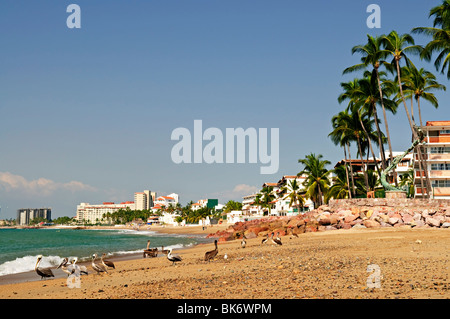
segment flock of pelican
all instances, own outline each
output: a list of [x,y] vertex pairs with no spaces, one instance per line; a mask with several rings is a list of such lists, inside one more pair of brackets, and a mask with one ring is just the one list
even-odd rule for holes
[[[77,265],[78,257],[73,257],[70,259],[65,257],[56,269],[60,268],[69,276],[73,274],[88,275],[88,271],[85,265]],[[92,269],[98,273],[96,274],[107,273],[110,268],[115,269],[115,266],[113,262],[105,259],[106,255],[104,252],[102,255],[100,264],[95,262],[98,256],[95,252],[90,259],[92,259],[91,264]],[[39,267],[43,256],[39,254],[35,267],[36,272],[42,279],[52,277],[54,277],[51,267],[45,268]],[[183,260],[181,256],[172,254],[172,248],[166,249],[162,247],[161,252],[167,255],[167,259],[172,262],[172,265]],[[267,244],[270,238],[272,243],[279,246],[282,245],[281,239],[278,232],[276,237],[274,239],[274,232],[272,232],[270,236],[267,233],[267,237],[262,240],[261,244]],[[214,240],[215,249],[206,252],[204,256],[204,260],[209,262],[217,256],[218,252],[218,241]],[[157,257],[158,252],[158,248],[150,248],[150,240],[148,240],[147,247],[144,251],[144,258],[148,256],[151,257]],[[246,239],[244,235],[241,242],[241,248],[246,248]],[[223,258],[227,259],[227,254],[225,254]]]

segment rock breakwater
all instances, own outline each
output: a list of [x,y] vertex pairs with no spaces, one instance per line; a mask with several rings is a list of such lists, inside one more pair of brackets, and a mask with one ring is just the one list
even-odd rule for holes
[[294,216],[273,216],[245,222],[240,222],[230,225],[228,229],[209,234],[208,237],[219,237],[219,242],[242,238],[243,236],[247,238],[264,237],[273,232],[281,236],[298,234],[306,232],[312,232],[342,229],[361,228],[396,227],[427,227],[450,228],[450,200],[422,199],[397,199],[374,198],[331,200],[327,205],[323,205],[312,211]]

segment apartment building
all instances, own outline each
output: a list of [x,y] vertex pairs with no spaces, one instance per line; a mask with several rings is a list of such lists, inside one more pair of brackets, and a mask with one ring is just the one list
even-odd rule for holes
[[[421,128],[425,135],[425,143],[422,147],[422,152],[423,156],[426,161],[426,170],[427,170],[431,185],[431,189],[430,198],[443,199],[450,199],[450,121],[427,121],[425,126]],[[415,161],[414,165],[415,175],[415,196],[419,198],[426,194],[426,188],[421,188],[420,175],[425,173],[419,169],[417,153],[415,155]]]
[[51,208],[23,208],[17,210],[17,225],[29,225],[30,221],[36,218],[43,218],[49,221],[51,221]]

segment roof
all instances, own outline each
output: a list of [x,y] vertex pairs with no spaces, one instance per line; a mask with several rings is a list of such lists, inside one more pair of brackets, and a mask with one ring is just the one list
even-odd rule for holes
[[427,121],[426,124],[426,126],[450,126],[450,121]]

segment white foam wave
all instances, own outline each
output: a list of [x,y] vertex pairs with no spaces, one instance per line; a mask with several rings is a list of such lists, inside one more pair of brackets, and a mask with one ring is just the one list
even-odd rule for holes
[[[37,260],[37,256],[26,256],[18,258],[14,260],[5,262],[0,265],[0,276],[11,274],[20,273],[34,270]],[[58,256],[43,256],[42,261],[41,259],[40,267],[46,268],[47,267],[56,267],[62,262],[62,258]]]

